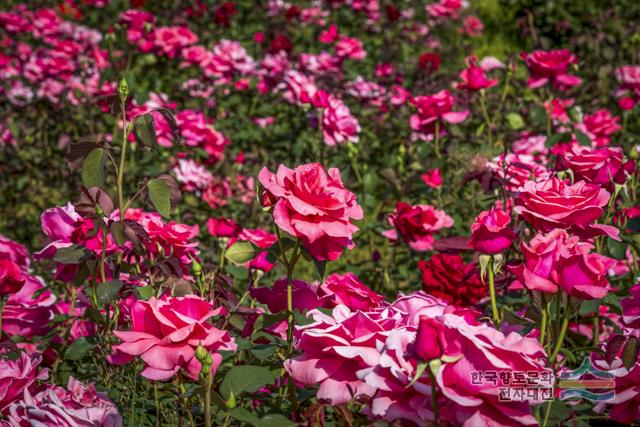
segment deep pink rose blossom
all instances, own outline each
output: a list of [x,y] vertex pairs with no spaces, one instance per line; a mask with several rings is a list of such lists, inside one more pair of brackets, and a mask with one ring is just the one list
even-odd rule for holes
[[511,219],[509,214],[499,207],[494,206],[488,211],[483,211],[476,217],[474,222],[471,227],[471,236],[469,244],[474,250],[486,254],[497,254],[502,252],[509,247],[515,238],[515,233],[509,226]]
[[9,405],[15,401],[21,399],[25,390],[35,391],[36,381],[47,379],[48,375],[47,369],[37,369],[42,360],[41,354],[29,354],[21,352],[19,358],[12,360],[4,357],[0,358],[0,413],[7,415]]
[[613,267],[614,260],[590,251],[595,247],[590,243],[582,241],[576,236],[571,236],[563,229],[556,229],[546,234],[538,234],[527,244],[523,242],[520,246],[525,259],[523,263],[509,267],[510,271],[516,276],[516,280],[512,286],[516,288],[523,286],[531,290],[548,293],[555,293],[559,288],[565,291],[568,295],[583,299],[592,299],[605,297],[610,288],[607,277],[609,269]]
[[610,193],[598,185],[586,183],[585,181],[577,181],[572,185],[567,181],[553,177],[547,180],[539,182],[527,181],[518,191],[518,195],[515,201],[514,211],[539,231],[548,232],[555,228],[565,228],[582,237],[587,237],[605,234],[618,239],[619,230],[613,226],[593,223],[602,216],[610,198]]
[[83,384],[71,376],[68,382],[67,389],[53,385],[48,385],[46,389],[34,396],[26,389],[22,400],[11,405],[8,416],[6,421],[2,421],[0,425],[5,427],[51,426],[90,427],[100,426],[105,427],[123,427],[123,421],[114,403],[107,398],[106,394],[97,392],[93,384],[87,385]]
[[530,53],[523,53],[523,58],[531,74],[527,84],[529,88],[538,88],[550,83],[556,88],[563,90],[580,84],[582,80],[578,77],[567,73],[570,65],[577,63],[576,57],[568,49],[547,51],[537,50]]
[[405,241],[413,250],[420,251],[424,251],[431,250],[435,241],[434,234],[444,228],[448,228],[453,226],[453,219],[443,211],[435,208],[429,205],[418,205],[412,206],[403,202],[398,202],[394,212],[388,216],[388,222],[393,228],[383,233],[383,235],[393,241],[401,239]]
[[228,332],[216,328],[208,321],[211,317],[221,314],[224,308],[213,309],[212,304],[194,295],[182,297],[163,297],[159,299],[153,298],[147,301],[136,301],[131,310],[131,319],[132,323],[130,331],[113,331],[122,343],[114,346],[109,361],[118,365],[130,362],[136,357],[140,357],[145,364],[145,368],[140,375],[151,380],[166,380],[172,377],[182,368],[188,377],[197,379],[201,369],[201,364],[195,357],[195,350],[200,344],[211,353],[213,360],[211,372],[215,373],[222,360],[222,356],[217,352],[221,350],[236,351],[236,344]]
[[475,58],[471,58],[468,63],[468,67],[461,71],[459,75],[461,83],[458,83],[458,88],[471,91],[477,91],[495,86],[499,82],[496,80],[488,79],[485,74],[485,70],[477,65],[477,62]]
[[329,275],[320,287],[321,291],[324,295],[325,306],[333,307],[341,304],[346,306],[353,310],[368,310],[380,306],[384,300],[383,296],[373,291],[363,283],[359,279],[355,274],[349,272],[343,275],[336,273]]
[[345,248],[354,248],[353,235],[358,229],[351,221],[363,218],[363,210],[356,200],[356,196],[345,188],[338,169],[330,168],[327,173],[318,162],[299,166],[294,169],[290,169],[283,165],[279,166],[276,175],[265,167],[260,171],[259,180],[268,194],[275,202],[273,213],[275,223],[283,230],[296,237],[308,252],[317,260],[335,260],[340,257]]
[[612,183],[623,184],[626,180],[626,176],[624,168],[624,155],[623,150],[619,147],[615,147],[591,148],[578,145],[574,145],[568,150],[560,154],[557,166],[559,170],[570,169],[574,174],[575,180],[583,180],[589,183],[599,185],[611,189]]
[[454,98],[448,90],[442,90],[432,96],[417,96],[411,100],[412,105],[416,108],[417,112],[410,117],[410,124],[412,129],[420,134],[422,139],[432,139],[437,129],[440,137],[445,135],[444,123],[456,124],[460,123],[468,117],[469,111],[453,111],[454,102]]

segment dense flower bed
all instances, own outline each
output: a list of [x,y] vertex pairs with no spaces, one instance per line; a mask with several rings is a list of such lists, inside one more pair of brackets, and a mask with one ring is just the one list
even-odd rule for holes
[[[389,2],[380,0],[188,2],[67,0],[34,6],[11,1],[0,9],[0,167],[2,198],[0,225],[0,426],[248,425],[257,426],[330,425],[457,426],[586,425],[640,422],[640,215],[637,166],[640,83],[637,32],[621,41],[605,20],[636,32],[631,9],[612,5],[605,14],[555,16],[556,10],[504,1]],[[562,29],[576,39],[551,38]]]

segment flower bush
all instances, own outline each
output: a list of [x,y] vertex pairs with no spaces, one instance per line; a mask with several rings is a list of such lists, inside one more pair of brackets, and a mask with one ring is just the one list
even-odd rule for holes
[[578,426],[640,423],[640,225],[638,157],[640,153],[640,80],[638,14],[636,2],[438,1],[152,1],[79,0],[11,2],[0,5],[0,426],[6,426],[462,426]]

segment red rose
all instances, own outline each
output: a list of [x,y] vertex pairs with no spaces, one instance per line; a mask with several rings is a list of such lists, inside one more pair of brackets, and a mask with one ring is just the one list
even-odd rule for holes
[[434,72],[438,70],[441,64],[441,58],[437,53],[433,52],[425,52],[419,56],[418,66],[420,69],[429,71]]
[[322,260],[337,260],[345,248],[353,248],[352,235],[359,229],[350,221],[363,218],[363,212],[356,200],[356,196],[345,188],[342,182],[339,170],[331,167],[327,174],[320,163],[312,163],[299,166],[292,170],[280,164],[276,175],[264,167],[259,175],[260,182],[270,195],[266,200],[276,200],[273,209],[274,220],[281,229],[298,238],[300,242],[315,259]]
[[619,231],[614,227],[601,224],[593,224],[604,212],[611,194],[597,185],[579,181],[572,185],[567,181],[553,177],[547,180],[539,182],[527,181],[524,186],[519,188],[514,210],[535,228],[540,231],[547,232],[555,228],[562,228],[567,229],[584,238],[605,234],[617,239]]
[[422,273],[423,288],[427,293],[453,304],[462,307],[472,306],[479,302],[487,293],[487,288],[481,281],[476,265],[472,264],[465,264],[459,255],[435,254],[429,261],[419,261],[418,266]]
[[396,211],[388,216],[388,223],[395,228],[382,233],[388,238],[395,241],[400,237],[413,249],[417,251],[426,251],[433,249],[434,237],[434,233],[444,228],[448,228],[453,226],[453,219],[444,212],[429,205],[418,205],[412,206],[406,203],[401,202],[396,205]]
[[18,265],[12,261],[7,259],[0,259],[0,297],[3,297],[7,295],[14,294],[21,289],[25,282],[22,276],[22,273]]
[[497,254],[502,252],[510,246],[515,237],[515,233],[509,226],[511,219],[508,213],[498,207],[492,207],[491,210],[482,212],[476,217],[471,229],[471,238],[468,244],[476,251],[487,254]]

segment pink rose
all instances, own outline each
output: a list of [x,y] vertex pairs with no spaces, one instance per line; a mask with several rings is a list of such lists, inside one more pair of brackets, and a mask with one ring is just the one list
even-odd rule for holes
[[580,243],[579,238],[575,236],[569,236],[564,229],[555,229],[546,234],[536,234],[528,244],[524,242],[521,243],[521,250],[524,257],[524,263],[517,265],[508,268],[517,278],[513,285],[516,289],[523,286],[530,290],[551,293],[557,292],[558,286],[553,279],[554,270],[556,262],[564,254],[589,252],[590,244]]
[[242,229],[242,227],[234,221],[230,219],[220,217],[218,218],[210,218],[207,222],[207,228],[210,235],[220,238],[221,237],[235,237],[239,234]]
[[583,180],[592,184],[597,184],[603,187],[611,187],[612,183],[623,184],[626,180],[626,176],[623,163],[624,159],[624,154],[622,149],[618,147],[591,148],[578,145],[575,145],[566,151],[562,152],[559,156],[557,166],[558,170],[569,169],[573,172],[576,180]]
[[439,19],[450,18],[457,18],[462,8],[465,7],[461,0],[440,0],[436,3],[427,5],[425,8],[427,14],[432,17]]
[[506,157],[502,154],[492,159],[487,165],[488,169],[498,178],[502,181],[508,191],[515,192],[529,180],[537,181],[549,179],[549,172],[542,162],[546,161],[546,157],[538,157],[528,154],[522,154],[508,153]]
[[22,245],[0,234],[0,259],[7,259],[12,261],[16,264],[22,269],[27,269],[30,264],[30,257],[29,253],[26,248]]
[[607,278],[608,271],[615,264],[614,260],[590,251],[595,247],[589,243],[581,241],[578,237],[569,235],[565,230],[556,229],[546,234],[538,234],[527,244],[523,242],[521,248],[525,261],[519,265],[508,267],[517,279],[514,283],[515,288],[523,286],[531,290],[555,294],[560,286],[568,295],[583,299],[592,299],[604,297],[610,288]]
[[364,49],[363,43],[359,39],[342,36],[340,38],[335,45],[335,52],[338,57],[351,59],[358,60],[362,60],[366,57],[367,53]]
[[578,298],[586,300],[596,299],[605,297],[610,289],[608,278],[608,271],[615,266],[616,262],[614,259],[595,253],[579,253],[568,256],[563,256],[555,263],[552,276],[561,288],[569,295]]
[[23,393],[26,389],[34,392],[37,380],[43,380],[48,378],[48,373],[47,369],[37,369],[42,360],[41,354],[33,354],[29,355],[25,352],[21,352],[19,358],[12,360],[4,357],[0,358],[0,412],[5,415],[7,414],[9,405],[13,402],[22,398]]
[[360,126],[356,118],[352,116],[350,111],[343,101],[330,95],[323,91],[318,90],[313,98],[313,105],[322,109],[322,118],[321,125],[325,143],[330,146],[334,146],[338,144],[345,144],[351,142],[358,142],[359,138]]
[[27,338],[31,338],[35,336],[44,336],[51,331],[49,324],[54,318],[54,305],[56,301],[55,295],[50,291],[45,289],[46,287],[44,283],[40,278],[26,274],[24,277],[25,281],[24,286],[16,293],[9,296],[2,312],[2,331],[11,336],[21,336]]
[[613,116],[607,109],[600,109],[591,115],[585,114],[583,118],[583,122],[582,126],[586,134],[592,137],[593,142],[596,147],[608,146],[611,140],[611,135],[623,129],[619,123],[620,117],[618,116]]
[[510,215],[500,208],[494,206],[488,211],[483,211],[476,217],[474,222],[471,227],[471,236],[469,244],[475,251],[487,254],[497,254],[502,252],[509,247],[515,238],[515,233],[509,226],[511,219]]
[[210,372],[215,373],[222,360],[222,356],[217,352],[221,350],[236,351],[236,344],[228,332],[216,328],[209,322],[210,318],[223,313],[223,307],[213,309],[212,304],[193,294],[183,297],[163,297],[158,300],[154,297],[147,301],[136,301],[131,310],[131,331],[114,331],[115,336],[122,340],[121,344],[113,346],[113,352],[109,358],[110,363],[119,365],[127,363],[139,356],[146,365],[141,375],[151,380],[165,380],[171,378],[182,368],[190,378],[197,380],[202,365],[195,357],[195,350],[200,344],[211,353],[213,360]]
[[495,86],[499,81],[487,79],[484,69],[478,66],[475,58],[471,58],[468,63],[468,67],[460,72],[459,76],[462,82],[458,84],[458,89],[463,89],[471,91],[477,91]]
[[640,65],[627,65],[616,68],[615,73],[615,77],[620,83],[620,85],[616,92],[616,95],[619,99],[620,107],[624,110],[628,110],[633,109],[640,99]]
[[529,88],[538,88],[543,86],[550,82],[552,86],[560,90],[564,90],[571,87],[579,85],[582,81],[579,77],[568,74],[567,72],[570,65],[577,63],[577,58],[566,49],[560,50],[545,51],[539,50],[529,53],[523,53],[522,56],[531,74],[527,84]]
[[343,275],[335,273],[328,276],[320,288],[324,295],[325,305],[328,304],[331,308],[341,304],[347,306],[351,310],[368,310],[380,306],[384,299],[382,295],[378,294],[370,289],[363,283],[358,278],[355,274],[348,272]]
[[179,51],[183,48],[196,43],[198,41],[198,37],[186,27],[174,26],[176,27],[159,27],[154,30],[152,34],[153,43],[156,48],[165,55],[170,58],[175,58]]
[[613,226],[592,223],[601,217],[609,201],[610,193],[597,185],[579,181],[572,185],[567,181],[553,177],[547,180],[539,182],[527,181],[524,186],[519,188],[515,203],[514,211],[517,213],[539,231],[548,232],[555,228],[565,228],[583,237],[607,234],[613,238],[617,238],[619,231]]
[[210,185],[213,180],[212,174],[202,165],[197,163],[191,159],[180,159],[173,170],[174,173],[178,182],[182,184],[185,191],[190,192],[200,191],[205,189]]
[[345,248],[354,248],[353,235],[358,229],[351,221],[363,218],[362,208],[357,204],[356,196],[345,188],[342,182],[339,170],[331,167],[327,173],[318,162],[299,166],[292,170],[281,164],[275,175],[265,167],[260,171],[259,180],[271,200],[275,201],[273,212],[275,223],[283,230],[296,237],[308,252],[318,260],[335,260],[340,257]]
[[417,96],[411,100],[412,105],[416,107],[417,113],[410,116],[410,124],[412,129],[420,134],[421,139],[432,139],[436,130],[436,123],[440,123],[439,130],[439,136],[445,135],[444,123],[458,124],[465,120],[470,115],[468,111],[453,112],[454,99],[450,92],[446,90],[443,90],[431,96]]
[[497,426],[509,426],[538,425],[531,409],[531,404],[542,403],[542,396],[537,400],[525,396],[524,401],[506,401],[500,397],[500,388],[488,381],[473,381],[472,372],[509,372],[538,372],[541,384],[531,386],[544,387],[542,376],[544,372],[550,379],[551,372],[545,369],[546,354],[537,340],[520,336],[515,332],[506,335],[485,324],[470,325],[463,317],[453,314],[445,314],[435,319],[443,326],[445,346],[443,353],[447,358],[435,374],[438,387],[453,407],[450,407],[452,420],[467,427],[486,425]]
[[396,324],[386,314],[352,312],[345,306],[340,305],[333,309],[331,315],[326,315],[316,309],[308,314],[314,319],[314,323],[296,328],[295,346],[302,354],[292,359],[286,360],[284,365],[286,370],[296,382],[306,385],[319,385],[316,397],[320,400],[325,400],[334,405],[346,403],[356,396],[362,395],[371,396],[375,393],[375,388],[368,385],[359,377],[360,373],[379,363],[380,355],[376,348],[376,341],[383,342],[387,329],[383,325],[387,323]]
[[429,187],[435,189],[439,188],[442,185],[443,181],[439,168],[429,170],[427,173],[421,175],[422,181]]
[[6,427],[51,426],[66,426],[89,427],[99,426],[106,427],[123,427],[123,422],[114,403],[107,398],[106,394],[97,392],[93,384],[86,386],[71,376],[68,382],[67,389],[53,385],[48,385],[47,388],[34,396],[26,389],[22,400],[11,405],[7,419],[1,426]]
[[448,228],[453,226],[453,219],[443,211],[437,209],[430,205],[418,205],[412,206],[403,202],[399,202],[396,206],[396,210],[388,216],[388,223],[395,228],[382,233],[388,238],[395,241],[401,238],[413,249],[417,251],[424,251],[431,250],[435,241],[434,234],[438,231],[444,228]]

